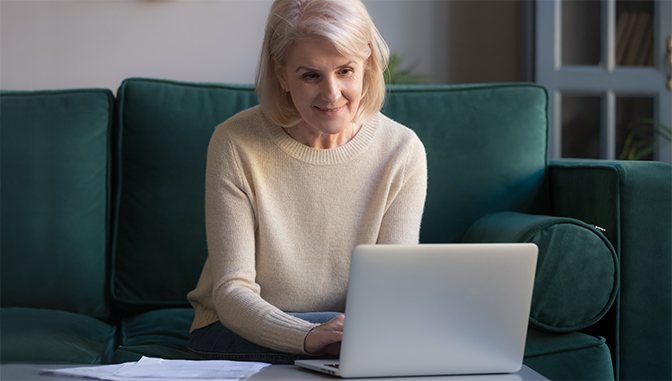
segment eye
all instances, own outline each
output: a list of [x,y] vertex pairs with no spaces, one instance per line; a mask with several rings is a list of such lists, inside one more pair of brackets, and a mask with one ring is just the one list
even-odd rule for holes
[[339,72],[339,74],[345,76],[350,75],[354,73],[354,70],[351,68],[342,68]]
[[301,76],[302,79],[311,81],[319,79],[319,74],[312,72],[307,72]]

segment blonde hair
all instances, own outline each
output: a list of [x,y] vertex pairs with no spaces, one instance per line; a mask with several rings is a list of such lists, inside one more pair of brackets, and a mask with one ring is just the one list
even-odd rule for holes
[[358,112],[354,121],[364,123],[374,117],[381,109],[385,94],[384,72],[389,62],[389,49],[382,36],[373,23],[365,7],[360,0],[275,0],[269,13],[255,81],[255,88],[263,111],[272,120],[280,126],[289,127],[297,124],[301,118],[289,95],[284,93],[276,76],[274,65],[274,61],[283,68],[286,64],[290,50],[295,42],[301,39],[317,37],[327,38],[344,57],[359,59],[366,63],[363,81],[362,95]]

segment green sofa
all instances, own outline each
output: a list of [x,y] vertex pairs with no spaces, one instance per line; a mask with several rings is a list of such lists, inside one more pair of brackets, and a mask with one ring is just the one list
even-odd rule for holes
[[[105,89],[42,91],[4,91],[0,94],[1,160],[1,265],[0,354],[2,363],[107,363],[137,360],[140,356],[195,359],[186,349],[193,312],[184,296],[195,286],[207,253],[204,224],[204,175],[207,145],[215,126],[237,112],[258,103],[252,85],[205,84],[134,78],[123,81],[116,95]],[[427,149],[429,186],[421,233],[421,242],[536,242],[540,250],[524,363],[551,379],[671,379],[671,250],[672,171],[669,165],[656,162],[639,162],[547,160],[547,91],[534,83],[449,86],[392,86],[382,112],[415,130]]]

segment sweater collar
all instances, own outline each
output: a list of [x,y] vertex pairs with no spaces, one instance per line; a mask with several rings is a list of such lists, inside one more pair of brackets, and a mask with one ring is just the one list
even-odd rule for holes
[[286,133],[283,128],[264,117],[267,122],[268,130],[274,143],[286,153],[296,159],[310,164],[321,165],[330,165],[342,163],[350,160],[356,157],[366,150],[374,139],[380,120],[380,114],[378,114],[362,126],[354,138],[344,145],[333,149],[316,149],[305,145],[295,140]]

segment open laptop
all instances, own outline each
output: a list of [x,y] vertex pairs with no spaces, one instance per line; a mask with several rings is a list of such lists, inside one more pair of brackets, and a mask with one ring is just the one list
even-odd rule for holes
[[345,378],[473,374],[513,373],[519,371],[522,365],[538,251],[537,246],[530,243],[514,244],[432,244],[410,245],[360,245],[353,250],[346,305],[344,330],[339,360],[296,360],[295,365]]

